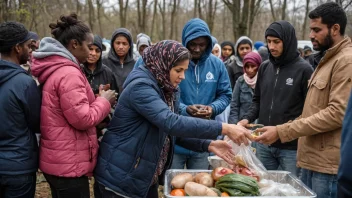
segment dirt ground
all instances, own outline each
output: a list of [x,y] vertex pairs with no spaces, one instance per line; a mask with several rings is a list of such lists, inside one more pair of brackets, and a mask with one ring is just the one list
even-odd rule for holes
[[[37,182],[36,189],[35,198],[51,198],[51,193],[50,188],[47,182],[46,182],[44,177],[42,173],[37,173]],[[94,180],[92,177],[90,180],[90,197],[93,198],[94,198],[93,187]],[[164,198],[163,193],[163,186],[160,186],[159,189],[159,198]]]

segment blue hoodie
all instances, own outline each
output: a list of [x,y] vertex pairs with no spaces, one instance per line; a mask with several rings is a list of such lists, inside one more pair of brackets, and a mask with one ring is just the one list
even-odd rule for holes
[[[191,116],[185,111],[188,105],[200,104],[212,106],[213,111],[212,120],[218,115],[221,114],[230,103],[232,95],[232,91],[227,71],[222,61],[211,53],[213,47],[211,35],[207,25],[202,19],[195,18],[188,21],[184,27],[182,34],[182,43],[185,47],[191,40],[204,36],[209,38],[209,44],[197,64],[192,61],[191,60],[188,69],[185,73],[185,80],[182,81],[179,86],[181,91],[181,95],[180,114],[186,116]],[[175,148],[175,153],[180,154],[188,154],[189,151],[181,147],[177,146]]]
[[190,61],[189,67],[185,74],[185,79],[180,83],[181,95],[181,100],[180,113],[183,115],[189,116],[186,111],[186,106],[196,104],[210,105],[213,110],[213,118],[223,112],[230,102],[232,93],[229,78],[225,67],[222,61],[211,53],[213,47],[211,35],[208,26],[203,20],[197,18],[189,21],[185,26],[182,33],[182,44],[185,46],[192,40],[203,36],[208,37],[210,42],[197,64],[192,61]]

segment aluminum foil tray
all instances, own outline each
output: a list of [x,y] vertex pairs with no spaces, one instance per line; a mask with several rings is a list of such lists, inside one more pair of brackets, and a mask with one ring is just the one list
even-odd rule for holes
[[[313,198],[317,197],[316,193],[315,193],[304,184],[297,177],[286,171],[268,171],[269,174],[263,179],[267,179],[272,180],[280,183],[286,183],[291,185],[300,192],[300,196],[295,196],[293,197],[306,198]],[[177,196],[172,196],[170,195],[171,189],[171,181],[174,176],[181,173],[186,173],[184,172],[190,173],[193,175],[195,175],[200,172],[206,172],[211,173],[211,170],[198,170],[176,169],[171,169],[166,171],[165,178],[164,193],[166,198],[174,198]],[[197,197],[191,196],[187,196],[187,198],[204,198],[199,196]],[[278,197],[279,196],[264,196],[270,198]],[[244,198],[253,198],[251,197],[241,197]],[[292,196],[288,196],[286,197],[293,198]],[[203,197],[206,198],[211,198],[209,197]],[[261,197],[265,197],[263,196],[258,196]]]

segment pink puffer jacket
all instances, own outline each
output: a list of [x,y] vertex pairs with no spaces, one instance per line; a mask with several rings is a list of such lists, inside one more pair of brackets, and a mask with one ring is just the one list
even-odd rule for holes
[[67,177],[79,177],[83,175],[91,176],[96,164],[98,145],[95,126],[101,122],[108,114],[110,110],[110,105],[109,101],[101,97],[95,97],[85,76],[78,65],[70,60],[61,56],[53,55],[42,58],[34,57],[31,68],[33,75],[37,77],[42,87],[41,129],[40,152],[40,162],[39,167],[45,173],[58,176]]

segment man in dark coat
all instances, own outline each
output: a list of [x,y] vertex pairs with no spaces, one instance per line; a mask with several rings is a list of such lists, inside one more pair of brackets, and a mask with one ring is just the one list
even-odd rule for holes
[[38,168],[38,148],[35,133],[40,131],[40,118],[41,96],[40,90],[32,77],[19,65],[27,63],[31,49],[31,37],[29,33],[22,24],[14,22],[7,22],[0,24],[0,54],[1,52],[0,69],[0,124],[0,197],[34,197],[36,184],[36,172]]

